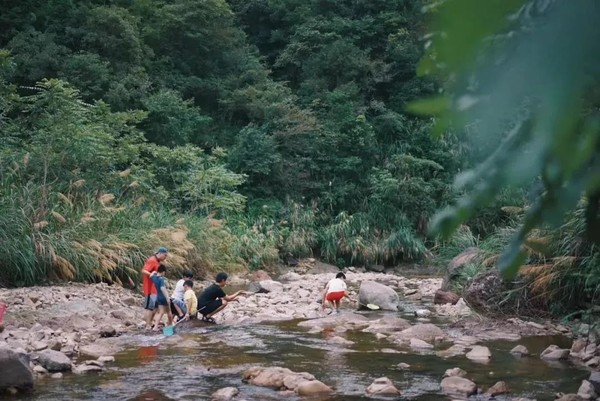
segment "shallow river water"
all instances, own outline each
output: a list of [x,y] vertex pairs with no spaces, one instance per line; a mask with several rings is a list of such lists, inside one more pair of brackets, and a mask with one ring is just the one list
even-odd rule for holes
[[[576,392],[581,382],[590,373],[567,362],[548,363],[539,359],[539,353],[551,343],[566,347],[570,346],[569,339],[558,337],[536,337],[524,338],[517,342],[499,341],[480,343],[489,347],[492,353],[492,360],[486,364],[473,362],[462,356],[444,359],[433,354],[418,354],[376,338],[373,334],[358,331],[334,334],[333,330],[315,334],[298,325],[297,321],[234,326],[203,326],[196,322],[196,326],[179,328],[176,341],[168,341],[161,335],[137,335],[129,339],[136,345],[116,356],[116,362],[105,372],[80,376],[67,374],[61,379],[39,379],[34,393],[16,398],[22,400],[119,400],[154,401],[179,400],[210,400],[213,392],[224,387],[237,387],[241,392],[235,399],[263,401],[283,399],[275,390],[248,385],[241,381],[241,373],[247,368],[258,365],[286,367],[294,371],[309,371],[318,379],[336,390],[335,395],[311,400],[343,401],[385,399],[448,400],[441,392],[439,384],[446,368],[460,367],[468,372],[468,377],[484,390],[500,380],[506,381],[511,391],[510,395],[497,397],[501,401],[521,396],[541,400],[553,400],[556,392]],[[373,380],[383,376],[389,377],[402,392],[401,396],[387,397],[367,397],[364,390]],[[518,343],[527,346],[534,356],[523,358],[513,357],[508,351]],[[333,344],[327,339],[334,335],[342,336],[354,343],[349,345]],[[341,313],[363,313],[371,319],[376,319],[389,312],[358,312],[347,309]],[[396,367],[402,361],[411,367],[405,371]],[[414,319],[409,312],[397,312],[405,319]],[[199,344],[186,348],[186,339]],[[447,323],[442,320],[434,321],[443,328]],[[286,396],[289,401],[301,398]]]

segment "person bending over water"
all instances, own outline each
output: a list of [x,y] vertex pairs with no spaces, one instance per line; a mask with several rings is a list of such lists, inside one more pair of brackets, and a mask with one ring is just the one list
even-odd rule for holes
[[212,316],[224,309],[228,303],[234,300],[241,295],[247,295],[248,292],[240,290],[231,295],[226,295],[222,287],[225,287],[228,277],[227,273],[221,272],[215,276],[215,282],[202,291],[202,292],[198,298],[198,313],[202,315],[202,320],[211,323],[216,323]]
[[341,302],[341,300],[345,297],[349,299],[348,295],[347,288],[345,281],[346,278],[344,273],[339,272],[341,273],[337,273],[336,277],[328,282],[325,288],[323,295],[323,300],[322,307],[324,311],[330,301],[333,309],[328,313],[339,313],[339,309]]

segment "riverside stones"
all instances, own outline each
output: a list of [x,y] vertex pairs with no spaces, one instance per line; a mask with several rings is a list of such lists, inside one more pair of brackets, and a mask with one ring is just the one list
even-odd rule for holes
[[570,349],[561,349],[555,345],[550,345],[541,353],[540,357],[545,360],[552,361],[563,360],[567,359],[570,353]]
[[237,395],[239,394],[239,390],[237,388],[233,387],[226,387],[218,390],[211,395],[212,400],[217,401],[228,401],[232,399]]
[[486,362],[490,360],[492,355],[488,348],[484,346],[477,346],[477,345],[472,347],[471,351],[469,351],[466,355],[467,358],[474,361],[484,361]]
[[0,347],[0,391],[9,388],[14,388],[27,390],[33,388],[33,374],[30,368],[30,363],[29,356],[19,353],[17,353],[6,347]]
[[528,349],[524,346],[522,345],[518,345],[511,349],[510,353],[516,356],[520,356],[521,357],[530,355],[530,353]]
[[454,377],[452,376],[462,377],[464,378],[467,374],[468,373],[464,370],[458,367],[456,367],[454,368],[445,370],[444,377]]
[[308,395],[333,392],[332,388],[317,380],[312,374],[305,372],[294,372],[287,368],[275,367],[252,367],[243,372],[242,376],[244,380],[251,384],[264,387],[269,387],[280,390],[289,390],[294,391],[300,395]]
[[46,369],[50,372],[58,372],[67,371],[71,370],[72,364],[70,358],[61,352],[52,350],[46,350],[39,353],[39,363]]

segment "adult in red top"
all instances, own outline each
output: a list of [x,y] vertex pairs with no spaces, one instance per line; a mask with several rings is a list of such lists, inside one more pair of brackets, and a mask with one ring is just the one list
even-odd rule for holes
[[144,299],[144,319],[146,323],[146,328],[150,329],[152,325],[152,320],[154,316],[156,309],[157,290],[150,277],[153,272],[157,271],[159,266],[168,256],[168,250],[164,247],[160,247],[155,254],[147,259],[142,269],[142,275]]

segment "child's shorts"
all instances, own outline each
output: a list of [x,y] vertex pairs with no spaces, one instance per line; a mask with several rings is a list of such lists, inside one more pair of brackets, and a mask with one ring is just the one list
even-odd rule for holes
[[146,295],[144,301],[144,309],[151,310],[152,310],[156,309],[157,303],[157,295],[155,294],[151,295]]
[[326,300],[329,301],[337,301],[341,300],[344,296],[345,295],[345,291],[335,291],[337,292],[332,292],[327,294],[326,296]]
[[179,307],[182,312],[184,316],[187,312],[187,307],[185,303],[183,301],[175,299],[171,299],[171,301],[170,305],[171,311],[174,315],[178,315],[177,311],[175,307],[175,306]]

